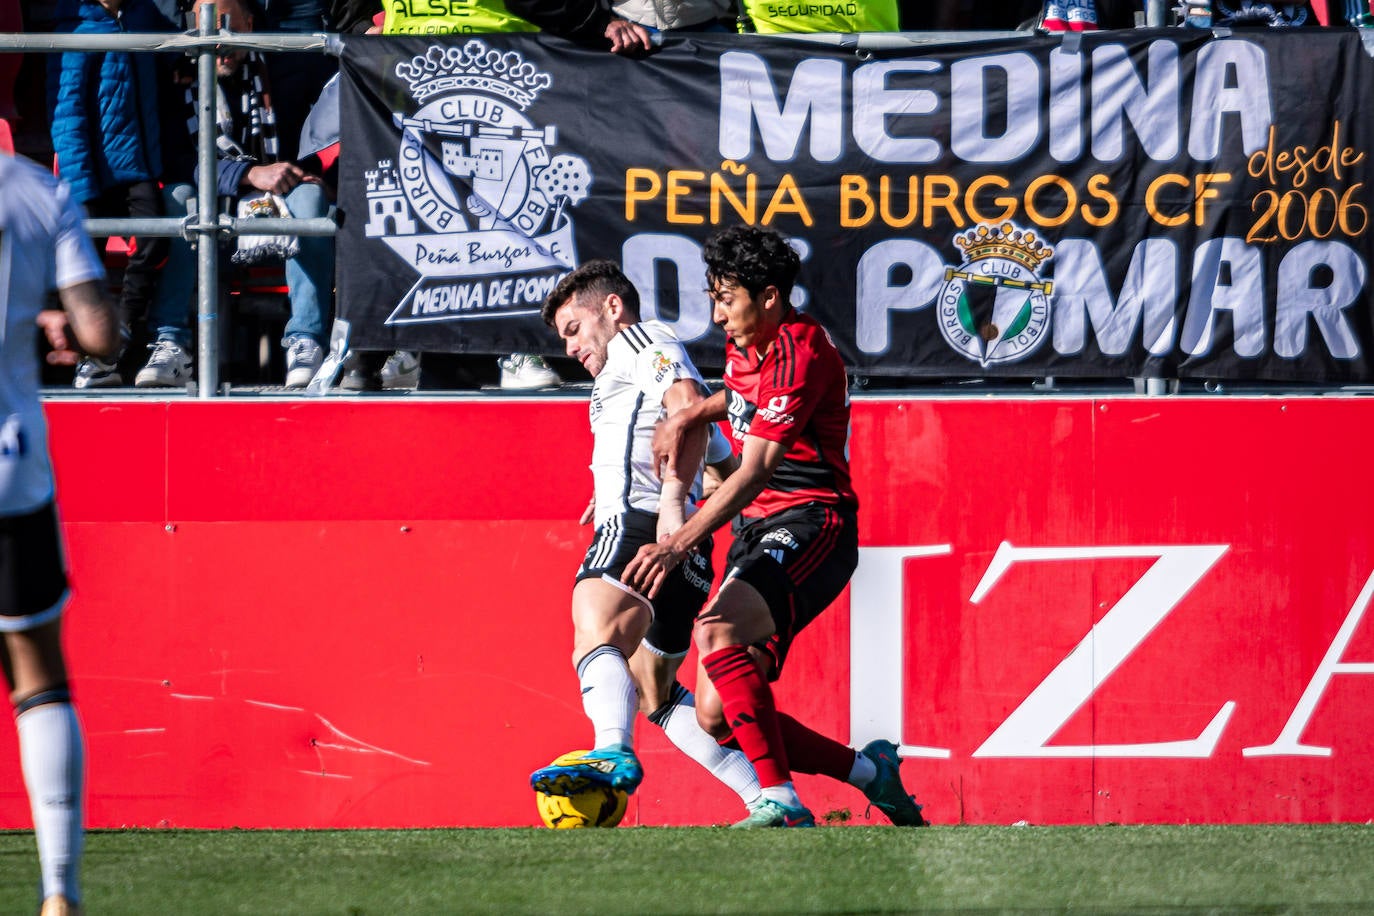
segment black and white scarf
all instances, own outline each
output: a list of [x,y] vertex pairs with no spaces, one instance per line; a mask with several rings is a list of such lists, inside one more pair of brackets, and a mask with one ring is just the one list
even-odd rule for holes
[[[250,52],[234,76],[217,79],[217,129],[216,144],[222,158],[265,164],[277,162],[279,154],[279,142],[264,58],[259,52]],[[186,88],[187,107],[191,112],[186,125],[194,138],[198,130],[198,112],[195,85]]]

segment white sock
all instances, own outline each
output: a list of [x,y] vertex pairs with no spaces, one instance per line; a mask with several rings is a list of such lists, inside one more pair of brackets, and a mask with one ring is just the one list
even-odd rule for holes
[[695,712],[695,699],[693,694],[680,684],[675,683],[669,701],[648,717],[650,721],[661,727],[671,742],[687,756],[698,763],[729,788],[737,793],[746,806],[760,799],[761,791],[757,777],[747,757],[740,751],[723,747],[699,725]]
[[618,745],[632,746],[634,719],[637,713],[637,692],[624,655],[612,645],[601,645],[586,655],[577,666],[584,710],[595,730],[594,747],[599,748]]
[[789,781],[775,786],[763,787],[761,793],[767,799],[778,802],[789,807],[804,807],[797,794],[793,782]]
[[860,753],[856,752],[856,758],[848,778],[849,783],[857,788],[862,789],[866,788],[877,775],[876,765],[871,759]]
[[25,710],[16,719],[22,771],[30,801],[40,862],[44,898],[61,893],[74,903],[80,901],[79,874],[83,843],[83,803],[84,751],[81,729],[74,707],[69,703],[48,703]]

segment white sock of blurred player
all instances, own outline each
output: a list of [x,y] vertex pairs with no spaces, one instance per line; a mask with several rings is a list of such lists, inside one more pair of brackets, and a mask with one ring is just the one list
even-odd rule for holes
[[74,707],[70,702],[49,702],[31,706],[21,703],[16,720],[22,771],[30,801],[40,861],[44,899],[60,893],[73,903],[80,901],[79,874],[83,843],[83,812],[84,750],[81,729]]
[[729,788],[736,792],[747,806],[757,801],[761,795],[758,778],[747,758],[741,751],[723,747],[700,726],[696,716],[694,695],[679,683],[674,683],[669,699],[665,704],[647,716],[650,722],[661,727],[671,742],[686,755],[698,763]]
[[580,684],[584,711],[594,727],[594,747],[601,748],[621,746],[631,747],[633,742],[633,726],[638,706],[636,689],[625,655],[614,646],[603,644],[590,651],[576,666]]

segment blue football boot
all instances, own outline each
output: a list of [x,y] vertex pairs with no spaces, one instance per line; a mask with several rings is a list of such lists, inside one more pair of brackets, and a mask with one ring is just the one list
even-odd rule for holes
[[530,784],[534,790],[550,795],[570,796],[595,784],[632,794],[643,779],[643,770],[632,748],[621,745],[587,751],[575,751],[561,756],[547,766],[531,773]]

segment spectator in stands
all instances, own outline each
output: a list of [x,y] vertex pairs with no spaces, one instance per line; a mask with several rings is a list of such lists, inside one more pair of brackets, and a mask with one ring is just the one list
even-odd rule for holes
[[[289,137],[292,157],[302,126],[279,117],[263,56],[241,49],[223,48],[217,62],[219,158],[217,162],[217,183],[221,195],[235,199],[246,196],[274,195],[283,198],[291,216],[302,218],[321,217],[329,212],[332,194],[316,158],[294,163],[283,154],[282,137]],[[291,311],[281,343],[286,352],[286,387],[303,389],[323,360],[327,318],[333,291],[334,245],[330,237],[300,237],[298,251],[285,259],[285,274]],[[251,32],[255,25],[253,15],[241,0],[222,0],[217,6],[234,32]],[[188,210],[194,206],[194,196],[185,187],[177,198],[185,200]],[[194,110],[195,86],[187,89],[188,107]],[[195,130],[195,118],[190,118],[190,127]],[[174,246],[174,256],[182,250]]]
[[607,5],[595,0],[507,0],[509,8],[545,31],[586,44],[604,44],[612,53],[633,54],[647,52],[652,46],[651,33],[663,31],[731,32],[736,31],[735,0],[615,0]]
[[[158,183],[163,171],[159,124],[159,91],[168,81],[153,54],[113,52],[64,52],[50,79],[53,143],[60,175],[71,186],[73,197],[94,217],[158,217],[166,213]],[[59,9],[59,29],[85,35],[175,30],[176,24],[166,18],[153,0],[64,0]],[[145,316],[153,299],[157,267],[167,254],[166,239],[135,239],[124,274],[120,302],[121,320],[128,326]],[[78,364],[73,385],[81,389],[123,384],[116,358],[107,361],[91,356]]]

